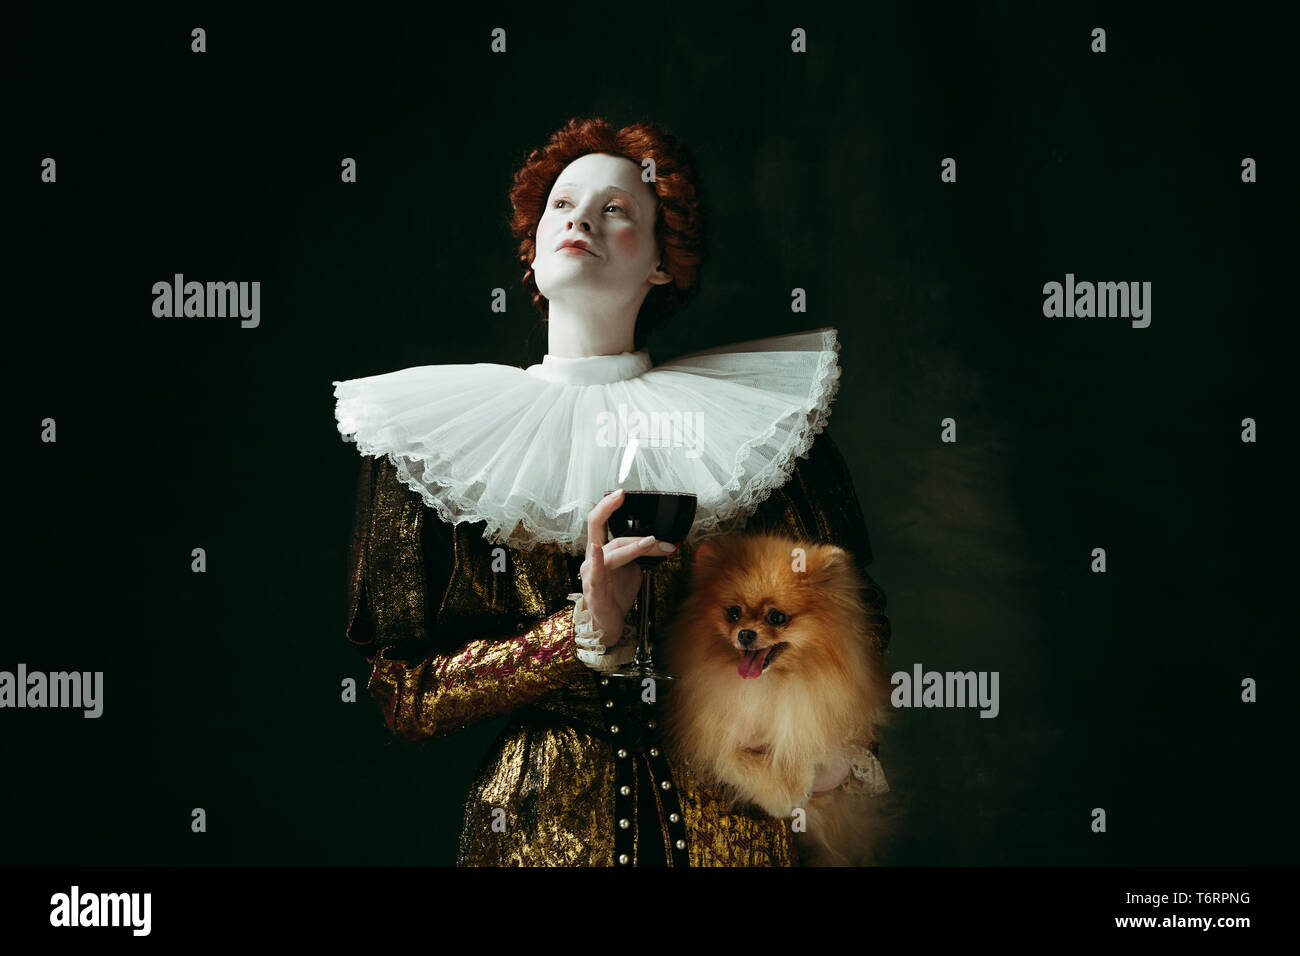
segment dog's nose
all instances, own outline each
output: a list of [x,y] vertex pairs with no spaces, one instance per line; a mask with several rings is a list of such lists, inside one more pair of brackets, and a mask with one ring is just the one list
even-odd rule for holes
[[747,646],[755,640],[757,636],[755,631],[748,629],[739,631],[738,638],[742,646]]

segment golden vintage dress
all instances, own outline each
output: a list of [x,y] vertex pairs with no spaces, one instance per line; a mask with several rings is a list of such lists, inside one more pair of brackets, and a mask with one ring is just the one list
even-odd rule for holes
[[[746,808],[733,808],[698,782],[646,727],[667,696],[648,706],[619,679],[606,677],[578,658],[572,601],[584,553],[556,543],[511,548],[485,537],[486,522],[446,521],[426,499],[399,457],[367,456],[362,459],[351,544],[347,638],[364,652],[372,667],[368,686],[392,732],[412,742],[445,735],[480,720],[509,714],[511,719],[480,767],[467,800],[457,864],[461,865],[790,865],[797,862],[787,823]],[[859,561],[882,648],[889,635],[885,593],[865,573],[872,556],[864,522],[844,460],[824,429],[823,416],[805,456],[796,459],[785,483],[769,491],[742,526],[843,546]],[[655,572],[654,619],[665,625],[685,585],[696,541],[690,539]]]

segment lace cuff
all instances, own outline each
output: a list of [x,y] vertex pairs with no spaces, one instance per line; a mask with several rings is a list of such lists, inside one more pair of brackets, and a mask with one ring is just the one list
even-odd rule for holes
[[575,602],[573,613],[574,635],[578,658],[589,667],[598,671],[612,671],[632,661],[635,657],[636,647],[635,628],[625,622],[619,641],[610,647],[602,643],[603,631],[596,627],[591,613],[585,606],[583,593],[577,592],[566,595],[568,599]]
[[847,788],[865,793],[871,796],[877,796],[890,790],[882,765],[876,756],[866,747],[853,749],[848,756],[850,767],[850,775],[844,784]]

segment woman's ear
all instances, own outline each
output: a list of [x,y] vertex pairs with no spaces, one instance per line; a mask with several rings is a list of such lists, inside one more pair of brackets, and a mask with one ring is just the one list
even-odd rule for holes
[[664,284],[672,281],[672,277],[663,270],[662,253],[657,260],[654,268],[648,277],[648,281],[657,285]]

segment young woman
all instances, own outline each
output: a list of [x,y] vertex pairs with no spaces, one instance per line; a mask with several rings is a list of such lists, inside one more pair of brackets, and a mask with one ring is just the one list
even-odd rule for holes
[[[722,531],[767,530],[842,545],[865,567],[872,560],[868,536],[845,464],[824,430],[839,374],[836,332],[823,329],[708,350],[654,368],[643,343],[653,327],[695,295],[705,252],[701,187],[686,151],[669,135],[644,122],[615,131],[604,120],[573,120],[529,156],[510,192],[526,287],[548,325],[548,354],[529,369],[489,364],[417,367],[335,384],[339,430],[363,455],[351,552],[349,637],[373,664],[369,687],[394,733],[413,741],[444,735],[475,721],[508,714],[512,718],[478,772],[465,812],[458,861],[462,865],[787,865],[796,862],[787,823],[747,808],[730,808],[661,746],[653,702],[608,673],[630,660],[635,647],[628,621],[640,582],[635,556],[659,548],[672,553],[655,574],[655,623],[666,624],[685,585],[695,543]],[[605,522],[619,504],[612,488],[692,492],[699,498],[695,526],[681,549],[650,539],[605,539]],[[884,593],[863,574],[881,648],[889,636]],[[849,774],[847,764],[817,774],[816,790],[840,785]]]

